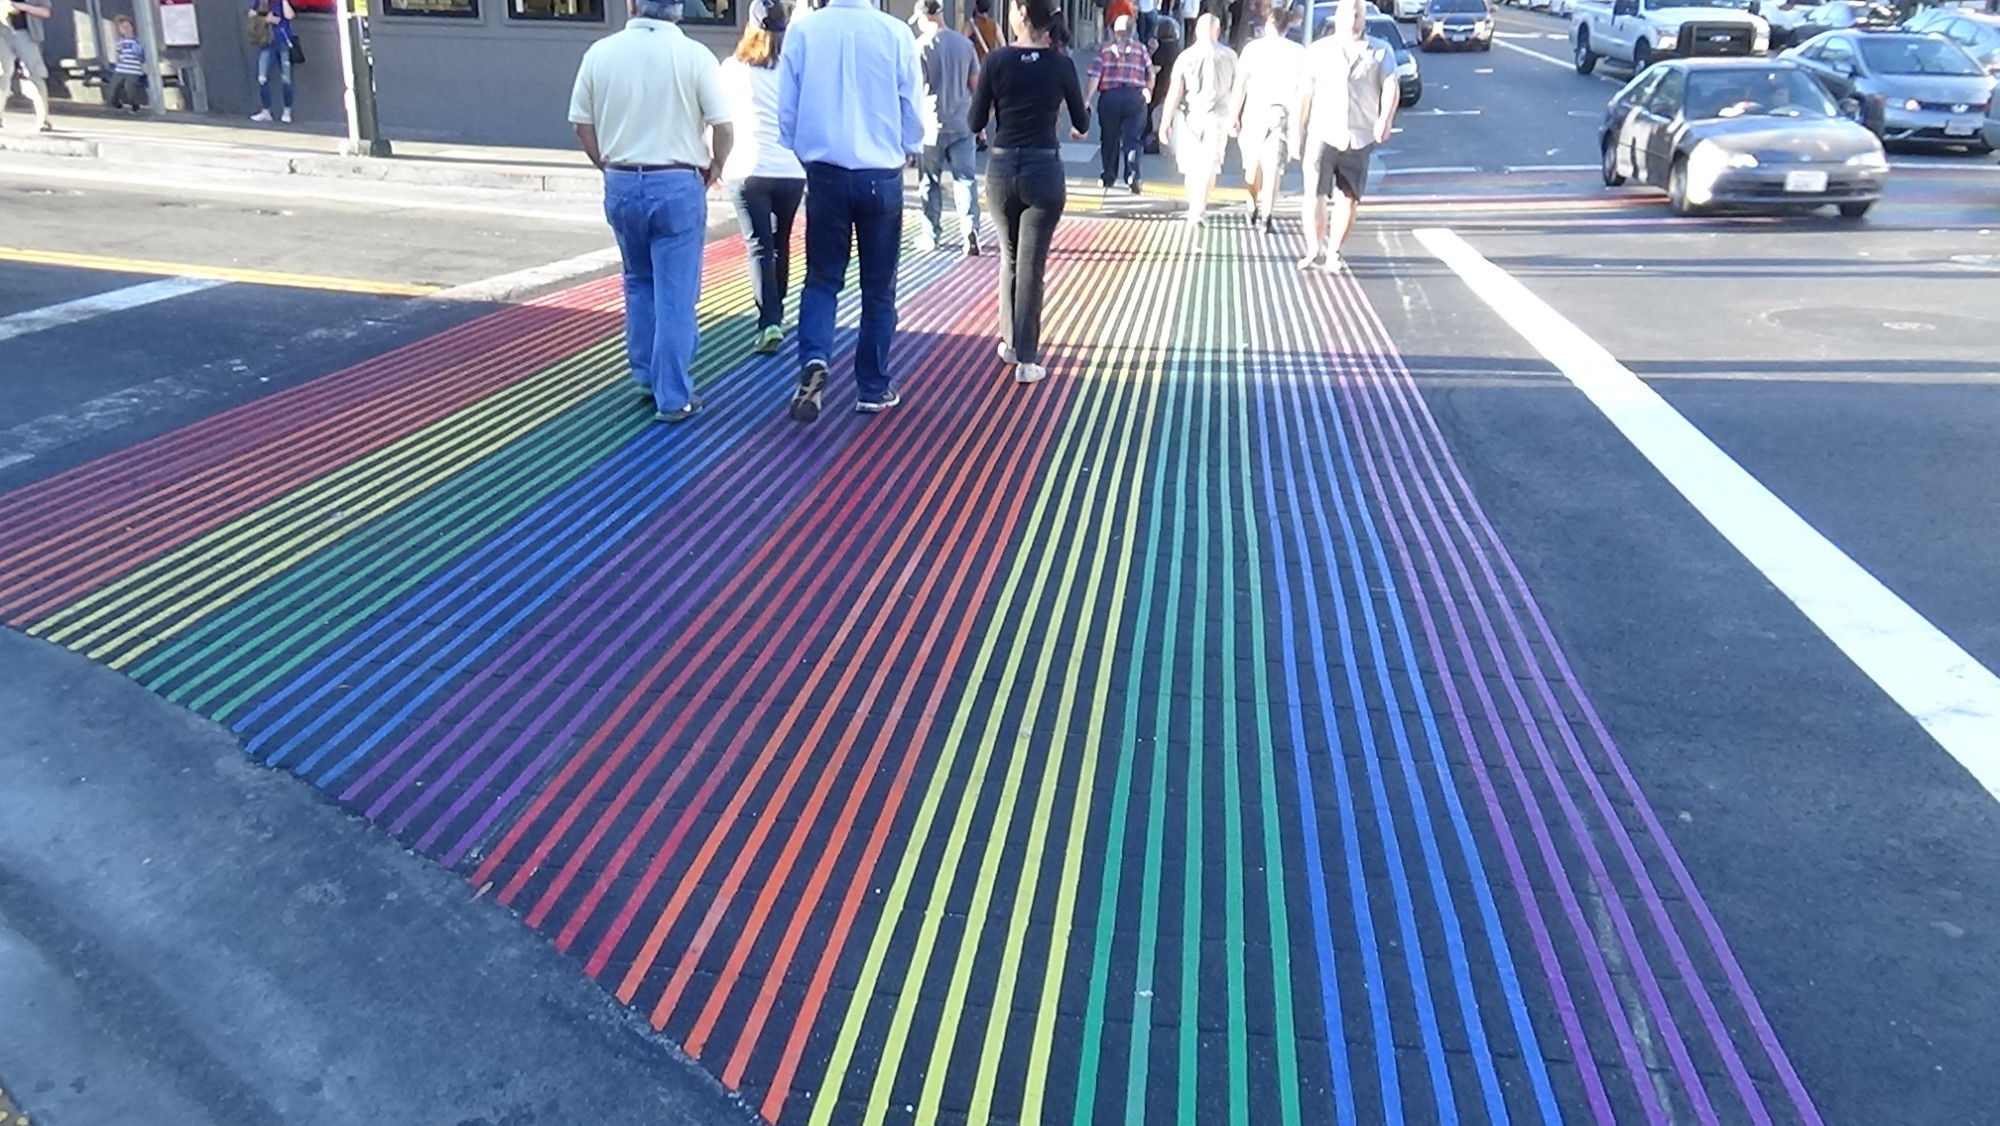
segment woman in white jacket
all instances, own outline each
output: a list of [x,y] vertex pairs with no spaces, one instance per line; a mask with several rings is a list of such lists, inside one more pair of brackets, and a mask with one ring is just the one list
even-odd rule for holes
[[735,142],[723,170],[723,182],[737,213],[748,256],[758,312],[758,353],[774,354],[782,344],[785,301],[789,290],[792,231],[805,191],[805,172],[798,159],[779,142],[777,117],[778,75],[776,68],[786,24],[784,7],[766,0],[756,0],[749,7],[744,31],[734,55],[722,63],[720,75],[735,131]]

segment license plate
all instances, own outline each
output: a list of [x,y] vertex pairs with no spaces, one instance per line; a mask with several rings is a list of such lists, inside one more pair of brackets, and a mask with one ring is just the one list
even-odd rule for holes
[[1447,32],[1449,38],[1454,39],[1465,39],[1470,36],[1470,32],[1466,30],[1454,29],[1449,29]]
[[1976,121],[1951,121],[1945,127],[1945,135],[1957,137],[1974,135],[1978,131],[1979,125]]
[[1820,193],[1826,190],[1828,179],[1827,172],[1818,170],[1794,170],[1786,173],[1784,187],[1785,192],[1810,193]]

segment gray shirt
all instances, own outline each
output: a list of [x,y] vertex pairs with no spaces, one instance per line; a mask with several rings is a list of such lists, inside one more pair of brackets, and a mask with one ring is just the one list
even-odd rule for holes
[[922,92],[921,107],[925,144],[937,144],[940,140],[970,136],[967,117],[972,98],[972,84],[978,69],[977,55],[971,40],[953,29],[940,28],[919,37],[917,44]]
[[1237,60],[1235,52],[1219,42],[1199,42],[1181,53],[1175,63],[1172,76],[1181,80],[1185,115],[1195,118],[1220,118],[1226,113],[1234,85]]
[[1363,149],[1375,144],[1384,117],[1391,109],[1385,101],[1386,86],[1397,79],[1393,53],[1384,43],[1376,39],[1346,40],[1336,35],[1316,40],[1307,50],[1307,140],[1343,150]]

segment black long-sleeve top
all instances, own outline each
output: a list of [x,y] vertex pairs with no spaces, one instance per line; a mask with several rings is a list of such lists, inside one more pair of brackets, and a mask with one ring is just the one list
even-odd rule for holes
[[994,50],[986,57],[968,115],[969,127],[976,132],[986,127],[990,118],[996,125],[988,141],[996,149],[1059,149],[1056,128],[1058,111],[1066,105],[1075,130],[1088,131],[1089,116],[1073,60],[1050,48],[1009,46]]

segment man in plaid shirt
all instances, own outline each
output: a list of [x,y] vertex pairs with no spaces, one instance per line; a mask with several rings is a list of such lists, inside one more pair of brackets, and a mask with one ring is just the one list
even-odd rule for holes
[[1084,100],[1094,109],[1099,123],[1102,160],[1102,184],[1107,190],[1122,178],[1135,195],[1140,191],[1143,136],[1149,112],[1147,94],[1154,80],[1151,47],[1136,40],[1133,34],[1134,18],[1122,13],[1113,23],[1113,37],[1101,45],[1088,73]]

